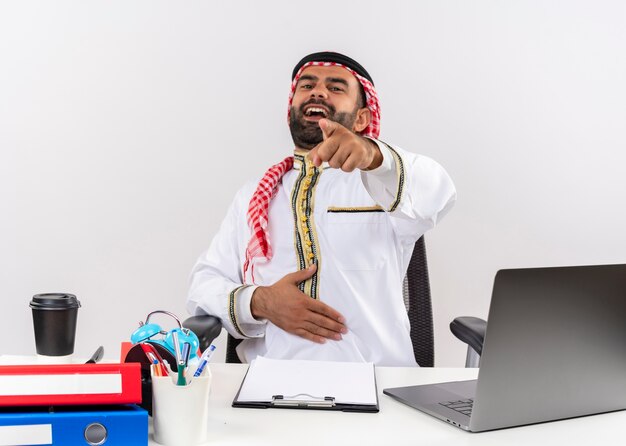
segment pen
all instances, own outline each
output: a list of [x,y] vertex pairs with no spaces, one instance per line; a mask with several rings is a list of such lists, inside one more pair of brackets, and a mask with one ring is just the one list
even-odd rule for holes
[[201,353],[200,360],[204,360],[205,359],[208,361],[211,357],[216,348],[217,347],[213,344],[211,344],[202,354]]
[[185,369],[182,364],[179,363],[177,371],[177,383],[175,383],[179,386],[184,386],[187,384],[186,379],[184,375],[184,371]]
[[204,353],[201,355],[201,359],[198,367],[195,372],[193,376],[196,377],[200,376],[202,373],[207,364],[216,348],[215,344],[210,346],[210,347],[206,349]]
[[159,368],[159,363],[157,359],[154,359],[153,362],[154,368],[154,372],[155,376],[162,376],[160,366]]
[[178,333],[175,329],[172,332],[173,345],[177,364],[180,364],[181,360],[181,355],[179,341]]
[[157,351],[154,346],[148,343],[141,343],[140,345],[142,349],[151,362],[155,357],[159,363],[161,370],[161,376],[168,376],[168,372],[166,366],[165,368],[164,362],[165,362]]
[[189,357],[191,344],[187,342],[183,343],[182,353],[178,362],[177,373],[178,377],[177,378],[177,385],[181,386],[187,385],[187,381],[185,376],[185,372],[187,368],[187,364]]
[[184,342],[183,345],[181,361],[184,368],[186,368],[189,360],[191,344],[188,342]]
[[99,346],[98,348],[91,357],[86,363],[96,363],[101,360],[104,352],[104,350],[103,346]]

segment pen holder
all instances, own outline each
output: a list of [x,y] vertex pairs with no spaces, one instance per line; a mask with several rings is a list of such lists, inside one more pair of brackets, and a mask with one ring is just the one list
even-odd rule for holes
[[187,377],[190,384],[184,385],[176,385],[177,375],[166,365],[169,376],[158,376],[155,372],[155,366],[151,365],[152,383],[152,410],[154,433],[154,441],[166,446],[191,446],[206,442],[208,437],[208,405],[211,377],[208,365],[199,377],[192,377],[192,371]]

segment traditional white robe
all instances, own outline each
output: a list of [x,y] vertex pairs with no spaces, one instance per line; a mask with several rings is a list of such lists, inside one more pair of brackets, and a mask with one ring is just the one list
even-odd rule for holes
[[[250,232],[246,219],[249,201],[259,181],[250,182],[239,191],[210,247],[198,260],[193,270],[187,305],[190,314],[211,314],[219,317],[227,331],[237,338],[245,338],[237,350],[242,361],[249,362],[258,355],[279,359],[300,359],[372,362],[381,366],[416,366],[409,333],[410,328],[402,293],[402,285],[415,242],[447,213],[456,199],[455,187],[445,170],[430,158],[401,150],[376,141],[384,156],[380,168],[367,172],[356,170],[350,173],[328,167],[315,168],[303,152],[295,154],[294,168],[285,174],[269,207],[269,237],[274,257],[268,262],[254,264],[254,286],[249,271],[244,280],[242,271]],[[305,293],[329,305],[345,317],[348,331],[340,341],[330,340],[319,344],[288,333],[266,320],[257,320],[251,315],[250,300],[257,285],[271,285],[287,274],[309,266],[313,261],[319,265],[316,274],[300,286]]]

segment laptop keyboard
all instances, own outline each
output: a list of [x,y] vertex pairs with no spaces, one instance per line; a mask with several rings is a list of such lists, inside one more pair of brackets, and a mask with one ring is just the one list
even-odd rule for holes
[[470,416],[472,411],[473,403],[473,399],[467,399],[465,400],[461,400],[445,402],[440,402],[439,404],[453,410],[465,415]]

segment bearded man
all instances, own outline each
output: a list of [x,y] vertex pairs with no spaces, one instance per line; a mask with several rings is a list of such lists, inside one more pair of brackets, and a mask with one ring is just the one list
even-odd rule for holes
[[293,69],[288,118],[295,153],[269,169],[260,181],[250,182],[239,191],[209,249],[201,256],[193,269],[187,307],[191,314],[210,314],[218,317],[230,335],[243,340],[236,349],[242,362],[248,362],[260,355],[270,358],[372,362],[381,366],[415,366],[409,322],[403,300],[402,285],[415,242],[447,213],[456,199],[455,187],[445,170],[432,159],[394,147],[379,140],[380,110],[372,77],[359,63],[340,53],[322,52],[305,56]]

